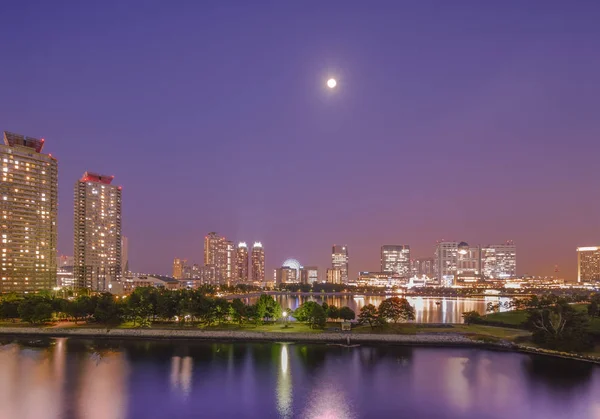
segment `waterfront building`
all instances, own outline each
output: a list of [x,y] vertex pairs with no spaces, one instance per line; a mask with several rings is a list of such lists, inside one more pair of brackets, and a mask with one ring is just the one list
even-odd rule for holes
[[60,287],[64,287],[73,288],[75,285],[73,271],[73,266],[74,260],[73,256],[66,256],[62,255],[57,257],[57,285]]
[[305,266],[307,267],[302,267],[300,270],[300,282],[303,284],[312,284],[317,283],[319,282],[318,267],[314,266]]
[[456,274],[457,266],[458,242],[443,241],[437,243],[434,256],[435,263],[434,266],[435,274],[440,284],[444,286],[450,286],[454,284],[454,279]]
[[600,246],[593,246],[589,247],[577,247],[578,271],[577,282],[591,282],[600,281]]
[[212,285],[220,285],[220,278],[219,269],[214,265],[204,265],[199,268],[199,275],[201,284]]
[[244,242],[239,242],[237,249],[236,264],[237,262],[236,275],[236,280],[240,283],[248,283],[248,275],[249,257],[247,244]]
[[381,271],[396,274],[401,277],[410,277],[410,246],[406,245],[383,245],[381,248]]
[[340,269],[332,268],[331,269],[327,269],[326,274],[326,282],[332,284],[341,284],[342,282],[342,272]]
[[252,267],[252,281],[256,284],[265,282],[265,254],[263,246],[261,242],[254,242],[252,249],[251,259]]
[[74,275],[78,288],[88,288],[94,291],[107,292],[119,284],[122,274],[121,259],[122,255],[121,244],[121,187],[111,184],[115,176],[108,176],[90,172],[86,172],[75,184],[74,235]]
[[332,248],[332,269],[336,269],[340,270],[341,280],[344,284],[348,282],[349,268],[349,262],[348,247],[344,245],[334,245]]
[[503,244],[493,245],[489,245],[481,248],[481,271],[484,277],[490,279],[501,279],[516,278],[516,246],[511,240]]
[[477,282],[482,279],[480,269],[480,246],[470,246],[465,241],[458,244],[456,256],[456,271],[454,284],[469,283]]
[[282,266],[281,268],[276,269],[275,274],[275,282],[277,285],[282,284],[298,283],[299,279],[297,275],[298,272],[295,268],[286,266]]
[[284,267],[288,267],[294,269],[296,272],[295,276],[298,281],[300,280],[300,273],[301,265],[299,261],[295,259],[289,258],[284,261],[281,266]]
[[44,140],[4,131],[4,144],[0,144],[0,262],[0,292],[34,292],[55,287],[57,283],[56,248],[57,236],[57,160],[49,154],[43,154]]

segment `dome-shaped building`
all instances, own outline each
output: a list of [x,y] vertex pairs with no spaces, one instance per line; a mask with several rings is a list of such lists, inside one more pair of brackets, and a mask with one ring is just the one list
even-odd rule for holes
[[458,244],[458,253],[463,255],[467,254],[469,250],[469,244],[463,241]]

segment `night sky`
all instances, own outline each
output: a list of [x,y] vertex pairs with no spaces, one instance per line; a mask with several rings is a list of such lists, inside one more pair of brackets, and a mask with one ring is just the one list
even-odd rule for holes
[[[600,8],[599,2],[503,1],[372,1],[159,1],[3,1],[0,7],[0,129],[46,139],[46,150],[59,159],[59,253],[72,254],[73,185],[86,169],[114,176],[123,187],[123,234],[129,237],[131,269],[140,272],[170,273],[173,256],[201,262],[204,234],[214,230],[236,241],[263,241],[269,275],[288,256],[308,265],[329,266],[332,243],[349,245],[351,272],[379,269],[379,247],[383,244],[410,244],[413,257],[432,256],[436,240],[445,239],[484,245],[513,239],[518,247],[518,274],[553,274],[555,264],[569,280],[576,274],[576,246],[599,244],[600,62]],[[328,77],[339,79],[335,91],[325,88]]]

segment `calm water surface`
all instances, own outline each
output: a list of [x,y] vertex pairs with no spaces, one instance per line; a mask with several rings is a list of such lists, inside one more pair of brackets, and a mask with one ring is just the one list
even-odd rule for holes
[[0,340],[0,418],[40,419],[79,418],[91,419],[216,418],[500,418],[600,418],[600,368],[589,364],[518,354],[469,349],[386,346],[345,348],[337,346],[275,343],[219,343],[82,340],[62,339],[30,342]]
[[[509,301],[511,298],[499,297],[471,298],[414,297],[406,297],[410,304],[415,308],[416,316],[416,322],[429,323],[463,323],[462,313],[469,311],[477,311],[482,314],[485,314],[488,302],[495,303]],[[387,297],[383,296],[351,296],[317,295],[313,296],[293,295],[276,295],[274,296],[283,308],[290,308],[294,310],[300,305],[307,301],[315,301],[321,304],[325,302],[330,305],[334,305],[339,307],[348,306],[358,314],[360,308],[367,304],[372,304],[377,306]],[[258,297],[242,299],[248,303],[255,303]]]

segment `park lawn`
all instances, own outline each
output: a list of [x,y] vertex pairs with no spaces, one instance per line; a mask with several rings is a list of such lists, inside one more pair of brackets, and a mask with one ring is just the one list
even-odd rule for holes
[[518,327],[527,320],[528,312],[519,310],[517,311],[510,311],[495,313],[488,314],[483,317],[483,322],[490,322],[507,325],[508,326]]

